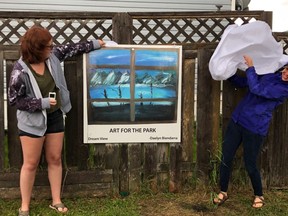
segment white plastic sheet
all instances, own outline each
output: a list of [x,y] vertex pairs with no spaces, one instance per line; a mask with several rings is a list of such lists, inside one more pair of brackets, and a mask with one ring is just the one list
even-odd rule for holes
[[283,48],[280,43],[276,41],[268,24],[262,21],[255,21],[250,23],[239,26],[235,24],[228,26],[225,30],[218,45],[209,62],[209,68],[212,78],[216,80],[225,80],[236,73],[237,69],[246,70],[247,66],[244,61],[243,55],[249,55],[253,60],[257,75],[258,74],[265,74],[274,72],[288,62],[288,56],[283,54]]
[[105,43],[105,47],[113,47],[119,45],[114,41],[106,41]]

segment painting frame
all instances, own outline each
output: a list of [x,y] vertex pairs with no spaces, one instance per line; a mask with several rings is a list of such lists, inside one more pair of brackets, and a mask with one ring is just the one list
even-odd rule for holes
[[89,53],[83,54],[83,130],[83,143],[132,143],[181,142],[181,100],[182,92],[181,88],[182,78],[182,46],[176,45],[116,45],[118,46],[106,47]]

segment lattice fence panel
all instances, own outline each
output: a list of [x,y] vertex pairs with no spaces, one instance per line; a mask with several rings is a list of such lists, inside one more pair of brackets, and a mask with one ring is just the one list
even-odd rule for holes
[[201,43],[210,43],[219,42],[221,36],[223,32],[228,25],[238,23],[240,24],[249,22],[257,19],[257,16],[237,17],[238,16],[230,17],[206,17],[179,17],[173,18],[165,17],[163,18],[159,17],[151,18],[135,17],[133,20],[133,41],[137,44],[168,44]]
[[288,32],[283,32],[285,33],[274,33],[274,34],[277,39],[278,42],[282,44],[284,52],[288,55]]
[[0,18],[0,44],[5,45],[15,45],[20,43],[20,39],[29,28],[36,24],[40,25],[48,29],[54,38],[54,43],[57,44],[75,43],[81,40],[85,40],[95,38],[100,38],[104,40],[112,40],[112,19],[52,19],[46,19],[42,18],[38,19],[28,18],[23,19],[19,18]]

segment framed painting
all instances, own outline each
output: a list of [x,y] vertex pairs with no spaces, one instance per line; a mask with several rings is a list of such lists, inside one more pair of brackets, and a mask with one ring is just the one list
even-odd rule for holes
[[85,54],[83,58],[83,88],[84,132],[84,143],[136,143],[157,142],[181,142],[181,83],[182,47],[174,45],[169,46],[157,45],[118,45],[113,47],[108,47]]

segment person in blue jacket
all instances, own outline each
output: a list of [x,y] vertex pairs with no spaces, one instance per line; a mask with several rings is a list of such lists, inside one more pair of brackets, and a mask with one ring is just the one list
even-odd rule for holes
[[251,181],[255,197],[253,201],[252,207],[257,208],[261,208],[264,204],[264,200],[262,188],[262,183],[260,173],[257,167],[257,159],[263,142],[268,132],[269,127],[274,109],[279,105],[283,103],[286,98],[288,98],[288,64],[274,73],[259,75],[256,73],[252,58],[246,55],[244,57],[245,63],[248,67],[246,70],[246,76],[242,77],[235,74],[227,80],[231,82],[237,87],[248,87],[248,91],[245,97],[240,102],[232,114],[232,117],[227,127],[223,141],[222,152],[222,158],[220,166],[220,193],[213,199],[213,203],[219,205],[223,204],[228,198],[227,193],[233,158],[240,144],[243,143],[243,150],[245,166]]
[[[21,55],[20,59],[15,63],[11,74],[8,91],[9,104],[17,108],[17,116],[20,141],[22,146],[23,162],[20,174],[20,189],[22,201],[18,216],[28,216],[31,198],[36,172],[40,159],[43,147],[45,150],[45,156],[48,166],[48,176],[50,184],[52,199],[51,208],[61,213],[66,213],[69,209],[62,203],[60,193],[61,189],[62,173],[62,163],[61,158],[64,134],[64,128],[63,115],[67,113],[71,108],[71,103],[63,71],[60,63],[69,57],[89,52],[93,50],[100,49],[105,43],[101,40],[94,40],[72,44],[54,46],[52,36],[47,29],[40,26],[35,25],[28,30],[22,38],[20,47]],[[53,94],[55,97],[48,96]]]

